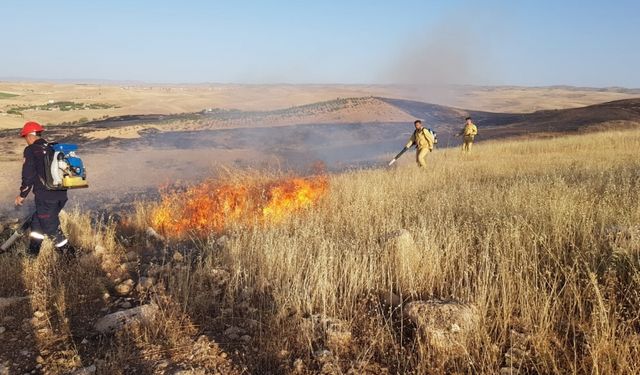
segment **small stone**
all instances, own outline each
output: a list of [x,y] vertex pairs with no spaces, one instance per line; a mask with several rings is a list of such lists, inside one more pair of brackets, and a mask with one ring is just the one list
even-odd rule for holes
[[77,370],[72,373],[72,375],[88,375],[93,374],[95,373],[97,369],[95,365],[90,365],[92,366],[85,367]]
[[164,237],[158,234],[152,227],[148,227],[145,232],[148,237],[162,242],[163,240],[164,242]]
[[404,305],[403,316],[415,324],[419,331],[419,339],[434,349],[454,356],[466,354],[466,345],[474,338],[479,327],[480,317],[478,310],[474,305],[451,300],[447,301],[435,300],[414,301]]
[[176,251],[173,256],[173,260],[175,260],[177,262],[182,262],[184,260],[184,256],[179,252]]
[[141,277],[136,288],[139,292],[143,292],[149,289],[154,286],[155,280],[155,279],[151,277]]
[[35,311],[33,315],[34,317],[39,319],[45,316],[45,313],[41,311]]
[[240,338],[240,340],[246,343],[249,343],[251,340],[252,339],[251,336],[247,335],[242,335]]
[[82,345],[85,345],[89,343],[89,342],[85,337],[81,342]]
[[13,316],[8,315],[4,317],[2,321],[5,323],[10,323],[14,321],[15,321],[15,317]]
[[39,364],[43,364],[45,361],[43,357],[39,355],[36,358],[36,362]]
[[118,284],[115,288],[116,293],[121,296],[125,296],[131,293],[132,290],[135,283],[132,279],[128,279]]
[[104,334],[114,332],[128,324],[137,321],[150,321],[155,316],[159,309],[157,305],[152,304],[148,304],[125,310],[116,312],[108,315],[100,319],[95,323],[94,328],[99,332]]
[[2,326],[0,326],[0,334],[3,334],[6,330],[6,328]]
[[120,305],[120,306],[125,309],[128,309],[132,307],[132,304],[130,302],[126,301],[124,302]]
[[323,349],[324,350],[319,350],[315,352],[314,351],[314,356],[320,363],[324,363],[332,359],[333,358],[333,354],[329,350]]
[[21,350],[20,353],[21,355],[26,356],[30,356],[31,353],[29,351],[25,350]]
[[134,251],[133,250],[126,253],[125,257],[128,262],[134,262],[138,260],[138,254]]

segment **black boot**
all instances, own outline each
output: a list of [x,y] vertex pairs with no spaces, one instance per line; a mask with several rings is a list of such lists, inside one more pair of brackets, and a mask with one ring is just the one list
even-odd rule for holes
[[56,250],[64,257],[68,259],[71,259],[76,257],[76,249],[71,244],[67,242],[67,243],[60,247],[56,247]]
[[38,256],[43,240],[39,239],[36,239],[32,237],[31,236],[29,246],[27,249],[27,255],[34,258]]

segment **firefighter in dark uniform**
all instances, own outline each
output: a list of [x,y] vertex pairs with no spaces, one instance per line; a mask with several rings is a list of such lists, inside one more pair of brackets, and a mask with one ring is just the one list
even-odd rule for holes
[[30,121],[25,124],[20,133],[28,145],[24,150],[24,158],[22,170],[22,184],[20,188],[20,193],[15,199],[15,204],[21,206],[31,190],[35,197],[36,211],[32,219],[28,254],[34,256],[38,255],[45,236],[52,239],[57,250],[67,254],[73,254],[73,248],[69,245],[60,228],[59,214],[67,201],[67,190],[48,190],[43,183],[46,179],[44,158],[46,153],[47,141],[40,136],[44,129],[39,123]]

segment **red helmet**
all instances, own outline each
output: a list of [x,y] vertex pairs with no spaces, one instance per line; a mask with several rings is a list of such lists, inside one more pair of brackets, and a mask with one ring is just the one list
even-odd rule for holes
[[32,121],[30,121],[25,123],[25,124],[20,132],[21,137],[25,137],[27,135],[31,133],[44,131],[45,130],[41,125],[36,122]]

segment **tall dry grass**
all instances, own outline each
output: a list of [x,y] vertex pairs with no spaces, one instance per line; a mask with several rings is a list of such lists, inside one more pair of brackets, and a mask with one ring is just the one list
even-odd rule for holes
[[[12,315],[30,317],[34,311],[45,311],[44,326],[33,327],[34,346],[50,351],[57,362],[44,366],[52,373],[62,373],[77,366],[98,363],[98,373],[126,373],[133,368],[142,373],[163,373],[162,362],[177,370],[192,363],[202,332],[220,342],[221,349],[205,343],[207,356],[197,363],[203,368],[246,366],[249,373],[385,373],[470,373],[496,373],[505,365],[505,355],[520,337],[526,337],[526,359],[516,364],[522,373],[569,373],[632,374],[640,372],[640,164],[640,130],[594,134],[546,140],[478,143],[470,155],[462,155],[458,149],[439,150],[429,155],[427,170],[418,170],[407,156],[398,168],[356,171],[330,176],[330,191],[316,206],[273,225],[230,225],[226,230],[227,241],[217,241],[221,233],[194,234],[191,240],[161,244],[145,236],[155,202],[140,203],[121,229],[112,223],[97,226],[87,214],[74,212],[63,220],[65,230],[84,255],[77,263],[67,264],[46,247],[38,260],[25,260],[13,255],[0,257],[0,265],[9,272],[0,275],[2,295],[18,295],[26,289],[32,304],[16,308]],[[99,317],[102,306],[114,306],[103,300],[105,290],[111,290],[129,250],[156,254],[158,264],[140,264],[138,268],[161,269],[154,293],[140,295],[138,303],[154,302],[161,306],[162,315],[151,325],[131,327],[112,338],[91,340],[88,348],[79,343],[92,329],[83,316]],[[384,297],[396,294],[406,301],[433,298],[457,300],[476,304],[482,323],[463,355],[452,357],[427,347],[401,317],[402,307],[389,306]],[[316,354],[328,341],[318,340],[314,320],[317,315],[344,322],[354,335],[348,347],[335,347],[330,367]],[[224,341],[223,329],[238,325],[253,328],[249,346]],[[388,244],[389,235],[404,228],[416,242],[399,248]],[[233,366],[216,357],[228,352]],[[174,251],[179,251],[186,259],[173,262]]]
[[[526,334],[530,343],[528,359],[517,366],[531,373],[640,373],[640,259],[638,230],[640,223],[640,131],[625,131],[567,137],[549,140],[477,143],[471,155],[463,155],[456,149],[439,151],[429,155],[427,170],[417,170],[408,159],[399,168],[349,172],[331,177],[329,194],[316,208],[294,216],[281,225],[229,228],[230,241],[222,247],[201,241],[200,248],[207,254],[194,274],[219,266],[231,271],[231,293],[224,302],[182,293],[184,304],[196,321],[205,322],[204,312],[236,303],[250,294],[264,328],[260,341],[264,357],[259,366],[275,366],[275,354],[284,350],[311,362],[314,346],[302,322],[308,314],[320,314],[348,321],[356,337],[343,372],[357,361],[375,362],[397,373],[464,372],[496,373],[504,364],[504,354],[511,345],[513,330]],[[403,333],[393,315],[377,309],[368,296],[394,292],[406,299],[449,298],[477,304],[483,323],[464,361],[433,357]],[[416,250],[394,255],[382,239],[397,229],[407,229],[417,242]],[[204,292],[196,276],[179,288]]]

